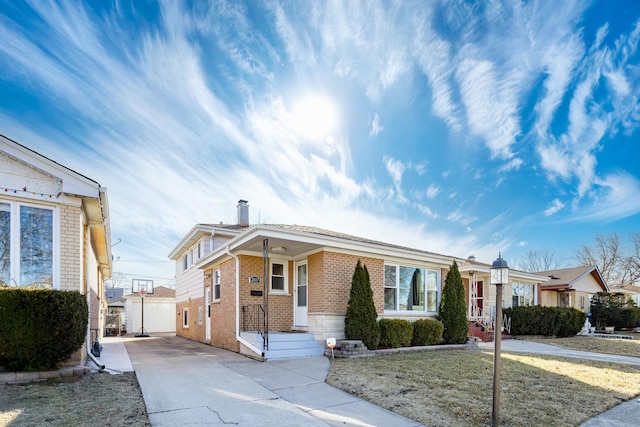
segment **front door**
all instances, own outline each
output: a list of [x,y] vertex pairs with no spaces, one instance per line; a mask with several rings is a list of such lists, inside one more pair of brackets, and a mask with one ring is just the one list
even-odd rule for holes
[[307,308],[308,300],[308,286],[307,261],[306,260],[295,263],[295,268],[294,313],[294,326],[299,327],[304,327],[308,326],[308,306]]
[[210,343],[211,341],[211,288],[207,286],[205,296],[205,307],[206,311],[205,320],[205,331],[206,335],[205,340]]

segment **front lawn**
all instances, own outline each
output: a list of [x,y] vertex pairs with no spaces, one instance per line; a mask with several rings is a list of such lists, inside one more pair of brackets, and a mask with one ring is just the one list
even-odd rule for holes
[[640,333],[619,332],[616,334],[634,336],[633,340],[626,339],[604,338],[597,338],[585,336],[578,336],[566,338],[525,337],[521,338],[528,340],[574,350],[602,353],[633,357],[640,357]]
[[[361,359],[332,359],[327,383],[428,426],[486,426],[491,424],[493,364],[493,353],[479,350],[444,350],[399,354]],[[588,419],[640,393],[640,367],[547,356],[503,353],[502,360],[500,420],[502,425],[519,426],[541,425],[554,426],[577,426]]]

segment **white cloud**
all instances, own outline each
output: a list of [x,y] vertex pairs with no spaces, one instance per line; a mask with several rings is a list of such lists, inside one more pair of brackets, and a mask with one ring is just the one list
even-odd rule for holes
[[370,125],[371,125],[369,134],[372,136],[376,136],[384,129],[380,123],[380,119],[378,114],[377,111],[374,115],[374,118],[370,121]]
[[434,184],[431,184],[427,189],[426,194],[429,199],[433,199],[434,198],[441,192],[441,188],[438,186]]
[[479,218],[472,216],[458,209],[449,214],[446,219],[451,222],[455,222],[459,223],[464,226],[467,226],[474,222]]
[[611,222],[640,213],[640,181],[635,177],[625,172],[621,171],[609,175],[602,179],[596,180],[596,187],[593,195],[590,201],[581,206],[579,203],[576,207],[575,219],[583,221],[594,221]]
[[565,204],[563,203],[558,199],[554,199],[550,204],[547,209],[543,212],[545,217],[546,216],[551,216],[555,214],[565,207]]
[[518,247],[524,247],[528,245],[528,242],[524,240],[523,241],[519,241],[517,244]]

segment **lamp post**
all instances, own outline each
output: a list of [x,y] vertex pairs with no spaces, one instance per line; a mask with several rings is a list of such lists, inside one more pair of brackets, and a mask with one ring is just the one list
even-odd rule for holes
[[493,397],[492,424],[493,427],[499,426],[499,402],[500,394],[501,348],[502,322],[502,285],[509,283],[508,274],[509,276],[509,269],[506,260],[502,259],[500,253],[499,256],[493,263],[491,269],[491,275],[490,280],[491,284],[496,286],[496,306],[494,334],[494,342],[495,346],[494,353]]

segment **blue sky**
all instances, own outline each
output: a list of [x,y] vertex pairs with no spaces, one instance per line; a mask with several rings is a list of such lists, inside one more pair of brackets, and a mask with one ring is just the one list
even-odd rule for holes
[[116,272],[166,283],[174,274],[166,255],[195,223],[236,222],[236,201],[249,200],[251,222],[286,223],[316,226],[403,245],[490,262],[501,252],[513,267],[528,250],[549,249],[568,259],[581,244],[592,244],[595,234],[639,232],[640,214],[640,66],[640,2],[628,0],[592,2],[582,1],[499,2],[437,1],[234,2],[46,1],[16,2],[9,0],[0,3],[0,133],[92,178],[108,188],[113,242]]

